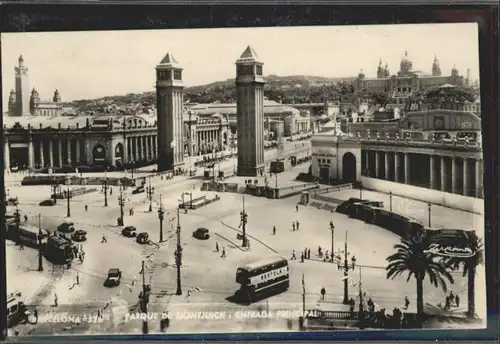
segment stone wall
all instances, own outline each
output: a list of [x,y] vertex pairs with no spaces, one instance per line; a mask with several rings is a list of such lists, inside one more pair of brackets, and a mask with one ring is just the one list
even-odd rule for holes
[[377,191],[387,193],[390,191],[394,195],[443,206],[451,208],[470,212],[482,215],[484,215],[484,200],[477,198],[464,196],[415,186],[366,177],[361,177],[363,188]]

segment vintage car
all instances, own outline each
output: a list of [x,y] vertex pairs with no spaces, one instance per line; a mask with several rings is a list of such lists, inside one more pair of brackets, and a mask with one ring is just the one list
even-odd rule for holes
[[132,226],[126,226],[122,231],[122,235],[125,237],[136,237],[137,233],[136,232],[136,227]]
[[71,235],[71,239],[76,242],[82,242],[87,240],[87,232],[83,230],[77,230]]
[[193,237],[200,240],[206,240],[210,238],[209,230],[206,228],[197,228],[193,233]]
[[105,286],[107,287],[111,287],[120,285],[121,278],[122,276],[122,272],[117,268],[113,268],[109,269],[107,277],[104,283]]
[[57,227],[57,231],[61,232],[62,233],[73,233],[75,230],[74,223],[72,222],[64,222]]
[[41,201],[39,204],[39,206],[54,206],[56,204],[54,200],[52,199],[48,199]]
[[149,242],[149,237],[148,233],[144,232],[142,232],[138,234],[137,233],[136,242],[140,244],[145,244]]

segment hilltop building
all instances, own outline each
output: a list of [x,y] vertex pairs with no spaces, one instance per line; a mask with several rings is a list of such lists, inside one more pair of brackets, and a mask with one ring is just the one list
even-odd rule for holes
[[22,55],[18,58],[18,65],[14,68],[15,72],[15,90],[11,90],[8,103],[8,114],[11,116],[18,116],[16,117],[33,115],[40,116],[61,116],[63,113],[63,107],[59,91],[56,89],[53,96],[52,101],[41,101],[38,91],[34,88],[32,89],[30,95],[29,86],[28,69],[24,64],[24,59]]
[[390,74],[387,62],[383,68],[381,59],[377,69],[376,78],[367,78],[362,69],[352,85],[358,90],[365,89],[370,92],[374,92],[387,93],[391,99],[391,103],[403,104],[407,98],[418,92],[422,92],[446,84],[457,86],[464,86],[469,84],[470,72],[466,78],[459,74],[458,69],[454,66],[451,70],[450,75],[442,76],[441,68],[437,57],[435,57],[431,68],[432,74],[428,75],[418,70],[413,69],[413,64],[406,51],[400,63],[400,68],[397,74]]

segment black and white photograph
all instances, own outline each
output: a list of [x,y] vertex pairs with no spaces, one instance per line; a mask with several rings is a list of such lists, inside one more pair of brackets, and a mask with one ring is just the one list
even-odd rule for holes
[[478,29],[477,23],[338,26],[1,33],[6,226],[7,319],[9,336],[145,334],[240,333],[359,330],[484,329],[486,324],[485,230]]

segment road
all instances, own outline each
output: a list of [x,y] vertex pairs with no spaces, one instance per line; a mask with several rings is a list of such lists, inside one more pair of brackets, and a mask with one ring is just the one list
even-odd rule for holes
[[[130,189],[126,192],[125,225],[135,225],[139,231],[147,231],[153,243],[149,245],[139,245],[132,239],[122,237],[120,229],[114,225],[119,214],[117,189],[109,199],[109,207],[104,207],[103,194],[94,193],[76,197],[71,200],[71,218],[77,228],[88,231],[88,240],[82,244],[86,255],[83,263],[75,263],[70,270],[53,267],[46,261],[44,273],[37,272],[37,251],[30,249],[20,250],[11,244],[7,246],[8,290],[22,290],[37,308],[41,316],[39,325],[21,325],[16,328],[20,333],[51,334],[141,333],[141,320],[124,321],[124,310],[135,312],[137,306],[141,279],[140,270],[142,261],[147,260],[145,280],[152,285],[152,296],[148,311],[155,312],[167,311],[174,315],[181,311],[227,311],[225,319],[209,321],[172,319],[169,332],[220,332],[283,331],[296,330],[297,322],[286,318],[260,319],[236,319],[236,310],[277,310],[302,308],[302,277],[304,276],[306,295],[306,307],[339,310],[346,309],[341,303],[343,296],[343,274],[335,264],[323,262],[316,254],[318,245],[331,252],[331,232],[328,225],[331,220],[335,223],[334,243],[335,251],[344,248],[347,233],[348,251],[357,258],[357,263],[361,268],[362,290],[380,307],[391,310],[395,307],[402,307],[405,295],[410,299],[410,312],[416,303],[416,285],[412,279],[407,284],[406,275],[393,281],[385,278],[386,257],[393,252],[399,238],[392,233],[339,214],[302,206],[296,211],[297,196],[277,201],[245,195],[245,209],[248,214],[247,232],[252,246],[249,250],[242,249],[236,237],[240,220],[239,213],[242,207],[242,195],[228,193],[220,194],[220,201],[195,211],[180,214],[181,240],[183,248],[182,273],[182,295],[176,296],[176,269],[174,265],[176,209],[181,193],[187,189],[213,198],[214,193],[198,191],[201,180],[178,177],[167,181],[155,176],[152,181],[155,188],[153,212],[149,214],[146,194],[130,195]],[[289,291],[248,306],[236,305],[227,299],[239,288],[234,279],[237,266],[277,254],[289,259],[294,249],[298,259],[289,261],[291,268],[291,286]],[[43,226],[52,229],[66,218],[66,202],[59,202],[57,206],[43,208],[21,200],[21,209],[28,214],[28,221],[36,225],[36,214],[43,212]],[[67,312],[72,315],[95,314],[100,309],[104,310],[102,323],[87,323],[73,324],[48,322],[55,313]],[[102,286],[108,269],[117,267],[123,271],[123,283],[114,289]],[[426,282],[424,286],[424,301],[432,305],[444,302],[445,293]],[[447,226],[464,227],[465,212],[447,210]],[[450,289],[459,294],[463,304],[466,303],[466,281],[457,273]],[[165,241],[159,245],[159,220],[157,214],[160,196],[166,212],[163,228]],[[360,271],[356,270],[349,278],[349,297],[355,298],[359,291]],[[47,187],[22,187],[24,193],[43,199],[48,192]],[[194,239],[191,232],[200,227],[210,228],[211,238],[205,241]],[[484,295],[480,291],[484,282],[479,279],[477,300],[478,310],[484,302]],[[300,254],[306,247],[311,250],[312,259],[301,263]],[[159,320],[150,320],[148,324],[150,333],[159,331]],[[214,250],[216,242],[226,250],[227,258],[221,258],[221,253]],[[27,295],[30,285],[41,286],[33,295]],[[319,291],[324,286],[327,292],[325,300],[320,300]],[[299,231],[292,231],[292,221],[300,222]],[[59,297],[59,307],[53,307],[54,294]],[[479,224],[475,220],[467,227],[472,228]],[[274,224],[277,228],[276,236],[271,234]],[[129,215],[129,208],[134,208],[134,216]],[[108,242],[100,243],[104,234]],[[74,285],[78,273],[79,285]],[[455,311],[463,311],[463,305]]]

